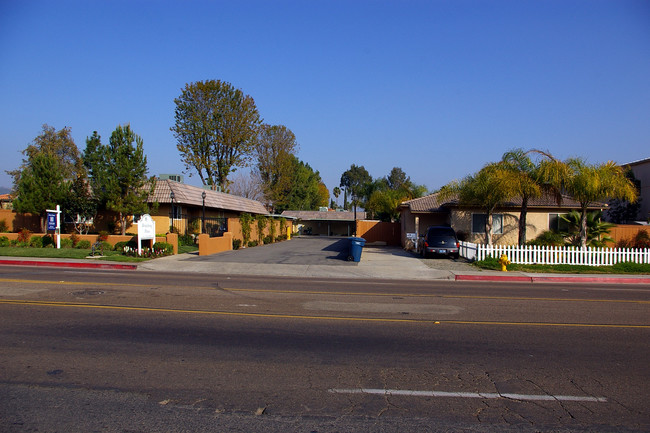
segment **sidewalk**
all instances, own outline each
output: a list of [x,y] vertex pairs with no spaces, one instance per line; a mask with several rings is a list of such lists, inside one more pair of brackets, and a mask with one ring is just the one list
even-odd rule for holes
[[[335,264],[327,265],[268,264],[259,264],[205,261],[196,254],[184,254],[165,257],[135,264],[125,264],[93,260],[53,259],[28,259],[17,257],[0,257],[0,265],[47,266],[92,269],[135,270],[145,272],[183,272],[192,273],[295,277],[314,278],[400,280],[442,280],[500,282],[561,282],[584,283],[629,284],[650,284],[650,275],[575,274],[561,274],[485,271],[472,268],[468,265],[458,269],[436,269],[429,266],[410,253],[399,248],[381,247],[383,248],[370,247],[363,250],[361,261],[351,267],[349,262],[342,262],[345,266]],[[432,261],[431,266],[437,265]]]

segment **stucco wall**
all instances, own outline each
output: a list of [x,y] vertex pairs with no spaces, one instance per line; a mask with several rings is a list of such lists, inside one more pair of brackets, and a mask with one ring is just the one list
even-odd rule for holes
[[[479,210],[454,210],[451,217],[452,223],[452,227],[459,233],[459,237],[471,242],[478,243],[485,243],[485,233],[472,233],[472,213],[484,214],[486,212]],[[494,213],[503,214],[503,234],[492,234],[492,240],[494,244],[514,245],[518,243],[519,223],[519,212],[506,212],[498,211]],[[526,219],[527,224],[526,239],[531,240],[535,238],[544,231],[548,230],[549,226],[549,211],[534,211],[528,211]]]

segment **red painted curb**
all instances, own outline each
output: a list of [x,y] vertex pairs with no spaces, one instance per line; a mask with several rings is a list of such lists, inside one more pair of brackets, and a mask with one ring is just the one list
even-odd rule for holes
[[505,275],[501,276],[493,275],[456,275],[455,278],[456,281],[503,281],[526,282],[532,282],[532,278],[525,276],[511,276]]
[[650,284],[650,278],[632,278],[610,277],[532,277],[533,282],[564,282],[587,283],[599,283],[622,284]]
[[0,265],[32,266],[55,267],[59,267],[101,269],[126,270],[133,270],[138,269],[136,265],[117,264],[99,263],[62,262],[39,261],[25,260],[0,260]]
[[560,276],[556,277],[550,276],[530,276],[487,275],[455,275],[455,281],[487,281],[510,282],[545,282],[550,283],[554,282],[559,283],[597,283],[620,284],[650,284],[650,278],[634,278],[612,277],[572,277]]

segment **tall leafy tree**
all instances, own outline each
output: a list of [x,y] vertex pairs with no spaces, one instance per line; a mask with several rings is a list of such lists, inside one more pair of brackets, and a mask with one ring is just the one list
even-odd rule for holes
[[341,175],[340,186],[345,189],[346,195],[349,194],[355,207],[367,197],[368,189],[372,182],[372,178],[364,166],[357,166],[353,163],[350,168]]
[[229,174],[239,167],[247,166],[251,159],[257,142],[257,131],[261,121],[253,98],[242,91],[233,87],[230,83],[218,80],[207,80],[187,84],[179,97],[175,99],[175,124],[171,129],[177,141],[177,146],[187,170],[196,170],[204,185],[220,185],[225,192],[227,187]]
[[15,184],[22,170],[29,166],[31,158],[38,154],[47,154],[56,159],[59,165],[63,178],[70,181],[84,171],[81,157],[77,147],[71,135],[71,130],[68,126],[57,131],[54,127],[44,124],[42,127],[42,131],[22,153],[26,157],[23,161],[21,166],[16,170],[6,172],[13,176]]
[[271,125],[263,124],[259,132],[256,152],[257,158],[257,170],[260,176],[264,189],[265,196],[271,203],[282,202],[284,192],[288,190],[292,179],[293,157],[298,149],[298,144],[295,136],[291,130],[282,125]]
[[634,185],[625,175],[624,169],[612,161],[601,164],[589,164],[580,158],[571,158],[563,162],[550,158],[540,163],[541,178],[564,189],[580,204],[581,221],[580,228],[580,246],[584,248],[587,244],[587,218],[588,208],[590,204],[616,198],[635,203],[638,197],[638,193]]
[[70,182],[65,179],[61,163],[51,153],[36,153],[28,157],[26,166],[21,172],[14,186],[16,197],[13,202],[13,207],[17,212],[34,214],[40,216],[41,231],[46,232],[46,209],[53,209],[57,205],[62,205],[69,195],[70,191]]
[[409,183],[410,183],[410,179],[403,170],[399,167],[394,167],[391,171],[387,178],[388,187],[393,190],[398,190]]
[[93,190],[107,210],[115,211],[119,217],[122,236],[126,231],[127,217],[132,214],[148,212],[147,198],[154,188],[154,180],[147,177],[147,160],[144,154],[142,138],[131,130],[130,125],[123,126],[119,125],[112,133],[108,145],[102,145],[99,136],[95,133],[87,141],[87,147],[84,154],[85,162],[89,168],[90,179]]
[[425,194],[427,190],[425,186],[414,184],[402,169],[398,167],[394,167],[387,177],[376,179],[366,188],[368,199],[365,205],[365,209],[375,217],[383,221],[395,221],[399,220],[399,214],[398,206],[404,201],[419,197]]
[[294,156],[292,158],[292,180],[287,190],[283,192],[283,199],[275,204],[276,208],[276,212],[280,213],[285,210],[316,210],[322,206],[327,206],[329,198],[326,187],[323,182],[318,171],[314,171],[307,163],[305,163]]
[[85,172],[78,149],[71,136],[70,128],[63,128],[57,131],[53,126],[43,125],[42,131],[23,152],[24,158],[21,165],[18,169],[6,172],[14,178],[14,191],[16,198],[14,202],[14,207],[17,211],[36,214],[41,216],[41,229],[45,231],[45,219],[46,209],[53,208],[58,204],[63,206],[70,194],[70,186],[77,178],[85,176]]

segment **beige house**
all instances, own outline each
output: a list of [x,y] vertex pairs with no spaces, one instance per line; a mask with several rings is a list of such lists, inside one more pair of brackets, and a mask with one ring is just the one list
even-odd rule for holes
[[[482,209],[458,205],[457,200],[453,199],[441,202],[436,193],[423,197],[404,202],[400,205],[402,246],[407,246],[408,239],[425,234],[427,227],[435,225],[448,225],[455,229],[461,240],[477,243],[485,243],[485,233],[486,213]],[[560,205],[551,197],[544,197],[531,200],[528,205],[526,238],[531,241],[544,231],[552,229],[559,229],[563,223],[559,216],[573,210],[579,210],[579,204],[569,196],[564,196]],[[518,241],[518,226],[521,204],[521,200],[513,200],[494,210],[493,218],[492,237],[495,244],[515,245]],[[590,205],[589,210],[603,210],[608,205],[601,203]]]
[[640,205],[641,205],[639,212],[637,216],[638,220],[647,222],[650,221],[650,158],[644,159],[621,165],[624,167],[630,167],[632,170],[636,179],[640,181],[640,185],[641,189],[639,198],[641,199]]

